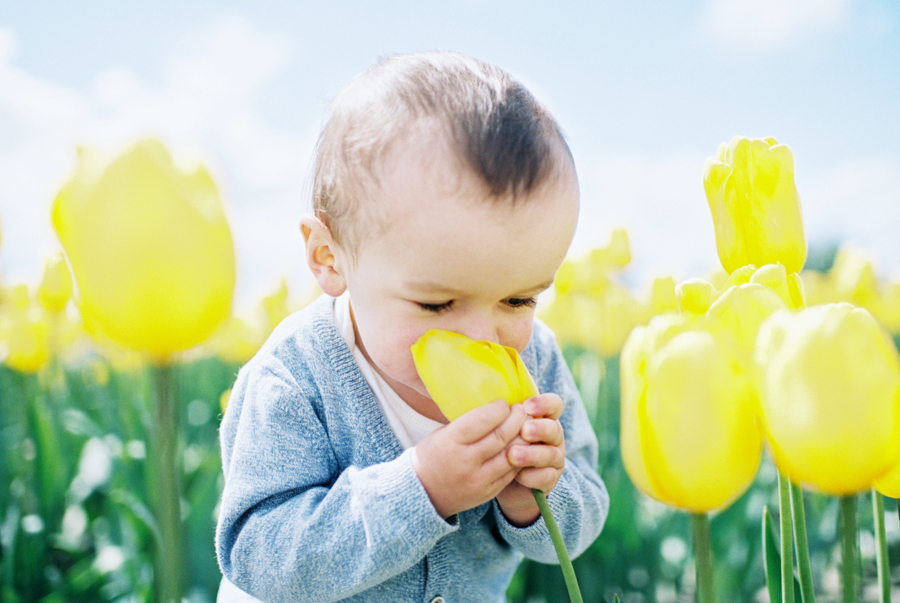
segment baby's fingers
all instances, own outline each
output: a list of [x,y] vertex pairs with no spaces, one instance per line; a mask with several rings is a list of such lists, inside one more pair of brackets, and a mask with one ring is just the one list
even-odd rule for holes
[[528,415],[532,417],[543,417],[553,419],[557,419],[562,415],[563,405],[561,398],[557,394],[547,393],[530,398],[523,403],[523,406]]
[[563,447],[556,446],[532,444],[527,446],[512,446],[507,453],[507,457],[510,464],[515,467],[551,467],[558,470],[562,470],[565,462],[565,451]]
[[548,467],[542,468],[532,468],[522,469],[515,478],[515,481],[525,487],[542,491],[546,494],[553,490],[557,484],[562,472],[554,468]]
[[523,425],[521,433],[523,439],[530,443],[542,443],[554,446],[558,446],[564,443],[564,433],[561,425],[558,420],[550,419],[530,419]]
[[490,403],[467,412],[459,417],[447,427],[453,435],[454,440],[461,444],[471,444],[480,440],[498,428],[508,419],[510,412],[509,405],[501,398]]

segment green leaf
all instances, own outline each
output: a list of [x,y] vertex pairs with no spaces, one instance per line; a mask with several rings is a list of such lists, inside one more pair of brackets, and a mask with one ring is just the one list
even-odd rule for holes
[[[763,510],[762,525],[762,535],[765,558],[765,571],[768,590],[770,597],[770,603],[782,603],[781,556],[779,552],[777,543],[779,540],[766,505]],[[797,577],[793,575],[795,601],[803,601],[800,585]]]

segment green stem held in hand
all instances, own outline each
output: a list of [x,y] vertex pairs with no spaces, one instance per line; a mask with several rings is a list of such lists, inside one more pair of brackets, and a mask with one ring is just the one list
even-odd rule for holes
[[705,513],[693,513],[691,517],[693,543],[695,555],[697,590],[697,603],[714,603],[714,583],[709,516]]
[[815,603],[814,589],[809,554],[805,520],[805,514],[802,490],[798,484],[790,483],[790,494],[794,532],[794,538],[796,543],[797,561],[800,578],[800,583],[803,603]]
[[558,526],[547,501],[545,494],[541,490],[533,489],[533,494],[549,532],[557,554],[569,595],[571,603],[584,603],[581,595],[574,570]]
[[890,603],[890,592],[891,588],[890,579],[890,571],[886,538],[886,534],[884,510],[884,497],[872,487],[873,514],[874,516],[876,543],[876,558],[879,589],[880,596],[879,603]]
[[858,599],[858,583],[857,534],[857,499],[855,495],[847,495],[840,498],[842,529],[842,566],[841,570],[843,587],[843,603],[856,603]]
[[154,572],[155,603],[180,603],[184,590],[181,506],[179,451],[180,425],[174,399],[172,366],[168,365],[156,365],[152,368],[156,397],[153,438],[154,481],[151,485],[151,492],[155,492],[155,511],[160,537],[156,544]]
[[778,478],[780,529],[781,566],[782,582],[782,603],[794,603],[793,545],[792,540],[792,529],[790,491],[790,483],[787,477],[779,471]]

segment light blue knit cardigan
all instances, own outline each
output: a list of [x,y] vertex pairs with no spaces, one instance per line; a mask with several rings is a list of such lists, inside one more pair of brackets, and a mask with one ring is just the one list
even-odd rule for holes
[[[449,603],[500,602],[522,555],[551,564],[558,561],[543,520],[521,529],[507,523],[495,501],[478,506],[446,521],[436,513],[409,460],[388,424],[333,320],[333,298],[323,296],[281,323],[253,359],[240,370],[220,431],[225,481],[216,534],[217,555],[223,574],[240,588],[267,602],[326,602],[343,600],[376,603],[429,602],[440,596]],[[608,511],[608,494],[596,470],[597,442],[572,379],[551,331],[536,320],[531,341],[521,356],[542,392],[557,392],[565,402],[561,421],[566,436],[567,462],[561,478],[548,498],[571,555],[579,554],[598,536]]]

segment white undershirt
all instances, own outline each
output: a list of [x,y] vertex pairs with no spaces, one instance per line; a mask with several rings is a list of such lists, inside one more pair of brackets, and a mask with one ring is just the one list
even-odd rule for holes
[[335,300],[334,309],[335,321],[339,331],[351,350],[363,376],[374,393],[377,401],[392,430],[405,449],[412,448],[427,435],[443,425],[419,413],[409,406],[388,384],[379,373],[375,370],[355,343],[355,334],[350,309],[349,292],[345,292]]

